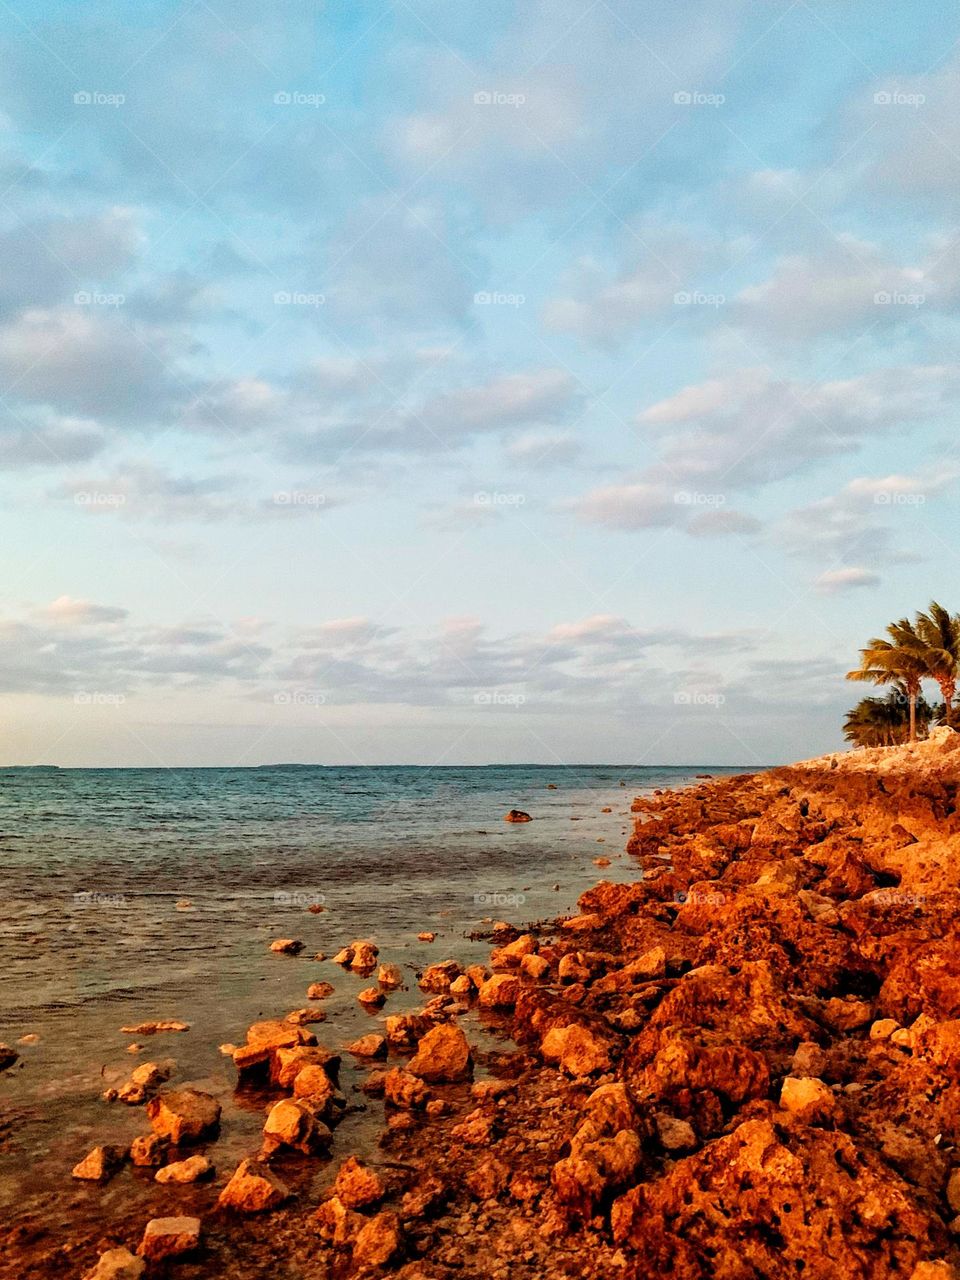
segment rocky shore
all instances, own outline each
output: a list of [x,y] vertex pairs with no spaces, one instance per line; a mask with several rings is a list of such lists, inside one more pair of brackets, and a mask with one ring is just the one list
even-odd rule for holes
[[[351,943],[334,960],[371,978],[363,997],[378,1012],[374,1031],[348,1046],[323,1037],[322,1003],[250,1027],[238,1045],[226,1045],[246,1107],[263,1112],[262,1144],[237,1169],[216,1167],[220,1106],[200,1090],[178,1087],[169,1062],[142,1063],[109,1105],[143,1106],[144,1132],[129,1149],[102,1147],[86,1154],[73,1175],[108,1186],[126,1162],[156,1171],[159,1211],[150,1224],[125,1212],[121,1194],[105,1200],[100,1230],[77,1236],[65,1220],[56,1241],[8,1223],[0,1236],[6,1275],[172,1276],[397,1277],[407,1280],[593,1278],[902,1277],[906,1280],[950,1280],[960,1259],[960,735],[943,734],[917,748],[833,757],[636,800],[629,850],[638,867],[633,884],[600,883],[581,897],[579,916],[527,929],[504,921],[493,932],[489,965],[443,959],[408,980],[368,939]],[[381,1119],[379,1147],[359,1157],[337,1141],[341,1119],[362,1106]],[[343,1060],[365,1066],[361,1090],[340,1092]],[[419,999],[401,1000],[406,982]]]

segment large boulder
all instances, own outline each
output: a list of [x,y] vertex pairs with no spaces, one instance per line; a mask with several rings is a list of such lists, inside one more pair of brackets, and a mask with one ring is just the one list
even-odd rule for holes
[[469,1043],[462,1029],[455,1025],[441,1024],[429,1031],[419,1042],[416,1055],[408,1064],[409,1072],[431,1083],[454,1082],[469,1078],[472,1074],[472,1057]]

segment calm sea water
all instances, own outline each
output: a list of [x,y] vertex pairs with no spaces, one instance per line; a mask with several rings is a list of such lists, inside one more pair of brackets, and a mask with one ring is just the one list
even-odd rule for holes
[[[410,973],[410,989],[390,998],[385,1013],[419,1005],[414,970],[447,957],[486,959],[489,945],[466,937],[494,918],[521,922],[573,911],[578,893],[601,876],[592,859],[609,856],[606,878],[635,879],[637,869],[624,854],[632,797],[659,787],[681,786],[709,768],[608,767],[370,768],[275,767],[258,769],[0,770],[0,862],[3,890],[0,932],[0,1039],[20,1048],[24,1064],[0,1076],[0,1202],[50,1208],[72,1165],[96,1142],[127,1140],[145,1127],[142,1110],[105,1105],[99,1093],[145,1058],[176,1057],[178,1077],[216,1092],[226,1107],[217,1161],[254,1150],[262,1117],[232,1105],[232,1066],[216,1049],[222,1041],[242,1042],[247,1024],[304,1006],[307,984],[323,978],[336,985],[319,1036],[333,1046],[375,1028],[377,1017],[361,1010],[355,995],[368,982],[312,957],[320,950],[329,956],[357,936],[376,939],[383,959],[399,963]],[[191,1023],[190,1032],[151,1038],[140,1055],[128,1055],[123,1024],[171,1016]],[[269,941],[277,937],[300,937],[307,947],[297,959],[270,954]],[[535,821],[515,827],[502,820],[512,806],[530,811]],[[438,933],[433,945],[416,941],[422,929]]]

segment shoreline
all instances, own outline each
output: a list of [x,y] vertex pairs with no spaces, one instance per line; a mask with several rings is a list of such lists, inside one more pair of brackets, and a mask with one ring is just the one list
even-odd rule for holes
[[[953,924],[960,901],[959,755],[944,741],[900,757],[900,769],[878,771],[859,753],[707,781],[633,801],[635,825],[627,847],[643,877],[627,883],[600,882],[580,896],[580,915],[529,929],[499,928],[486,970],[441,958],[421,974],[422,1016],[395,1019],[389,997],[373,1032],[390,1034],[389,1058],[370,1060],[364,1097],[387,1094],[379,1155],[356,1168],[336,1136],[306,1157],[283,1144],[270,1153],[270,1168],[299,1198],[264,1215],[215,1207],[224,1179],[177,1188],[176,1203],[204,1221],[203,1252],[175,1258],[169,1273],[189,1279],[208,1274],[319,1276],[397,1275],[404,1280],[562,1276],[633,1280],[661,1273],[685,1277],[887,1276],[947,1280],[959,1259],[960,1162],[960,957]],[[144,1224],[128,1219],[106,1183],[102,1240],[71,1241],[59,1260],[84,1273],[107,1246],[135,1248]],[[252,1117],[290,1094],[295,1075],[280,1088],[261,1077],[246,1096]],[[359,1098],[335,1098],[335,1070],[313,1115],[331,1121]],[[269,1076],[286,1049],[271,1043],[262,1054]],[[324,1027],[301,1028],[325,1045]],[[11,1275],[47,1274],[19,1264]]]

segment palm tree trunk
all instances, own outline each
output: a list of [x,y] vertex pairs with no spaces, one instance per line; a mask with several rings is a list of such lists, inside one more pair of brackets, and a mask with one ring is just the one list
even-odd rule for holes
[[909,741],[912,743],[916,742],[916,713],[917,695],[916,691],[909,692]]

